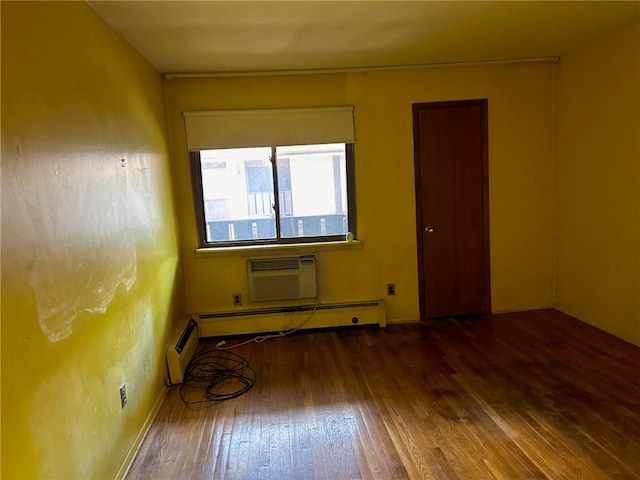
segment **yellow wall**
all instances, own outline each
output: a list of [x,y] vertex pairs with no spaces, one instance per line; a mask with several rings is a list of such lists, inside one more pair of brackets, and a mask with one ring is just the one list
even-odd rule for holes
[[[640,345],[640,150],[637,137],[640,130],[639,26],[565,55],[560,66],[532,64],[261,78],[167,80],[166,85],[174,163],[170,172],[161,77],[83,2],[54,3],[2,2],[2,341],[2,478],[113,478],[164,390],[163,351],[184,312],[231,311],[231,293],[242,292],[247,299],[243,256],[195,258],[196,236],[190,179],[181,111],[355,104],[358,229],[364,248],[320,252],[320,301],[327,302],[386,298],[389,322],[418,320],[418,302],[411,104],[420,102],[478,98],[489,98],[489,156],[492,310],[505,311],[545,307],[552,304],[551,280],[556,272],[555,304],[563,310]],[[170,173],[178,189],[177,202],[185,278],[176,236]],[[118,387],[127,383],[130,404],[120,410]],[[553,203],[554,133],[557,133],[556,199]],[[396,283],[397,296],[385,297],[386,283]],[[554,68],[558,68],[558,92],[554,92]]]
[[558,76],[557,131],[557,202],[556,225],[557,249],[555,266],[557,282],[555,301],[557,308],[625,339],[640,345],[640,24],[562,56]]
[[[114,478],[153,406],[164,392],[166,334],[184,307],[170,179],[161,75],[128,46],[85,2],[45,3],[2,2],[2,298],[2,478]],[[124,382],[128,386],[129,402],[124,411],[120,409],[119,386]]]
[[[365,243],[361,250],[321,251],[319,255],[319,288],[321,302],[361,300],[386,298],[389,322],[418,320],[419,314],[415,211],[412,118],[412,103],[475,98],[489,98],[489,160],[492,311],[521,310],[551,306],[553,178],[553,67],[550,63],[512,65],[254,78],[171,79],[166,82],[169,122],[173,143],[174,175],[179,196],[178,203],[188,308],[192,312],[232,311],[232,293],[241,292],[247,298],[243,256],[204,258],[193,256],[197,243],[182,112],[193,110],[318,106],[352,104],[355,108],[357,213],[359,238]],[[396,283],[397,295],[386,297],[386,283]]]

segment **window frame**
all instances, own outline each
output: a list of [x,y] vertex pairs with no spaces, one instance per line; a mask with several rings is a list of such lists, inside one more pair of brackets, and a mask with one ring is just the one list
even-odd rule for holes
[[[272,179],[274,191],[276,239],[257,239],[226,241],[217,241],[211,242],[207,240],[207,230],[202,179],[201,150],[191,150],[189,154],[189,159],[192,184],[192,190],[199,249],[222,249],[232,247],[255,247],[279,245],[290,246],[312,243],[325,243],[346,241],[346,235],[335,235],[292,237],[281,237],[279,190],[278,188],[277,161],[272,161]],[[347,193],[347,215],[348,231],[353,235],[353,239],[357,239],[355,176],[354,143],[345,143],[345,162]],[[276,159],[275,154],[276,148],[281,146],[270,145],[266,147],[272,148],[272,158]]]

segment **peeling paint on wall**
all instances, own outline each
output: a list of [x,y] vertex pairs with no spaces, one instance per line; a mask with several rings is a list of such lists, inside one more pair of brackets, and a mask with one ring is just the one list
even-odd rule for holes
[[[105,23],[86,2],[2,2],[2,90],[2,173],[1,180],[2,280],[2,478],[114,478],[139,434],[151,410],[164,391],[166,337],[176,317],[184,310],[180,260],[177,246],[162,76]],[[119,387],[126,382],[130,402],[121,409]]]
[[[72,323],[81,311],[99,314],[105,313],[115,295],[118,288],[122,286],[128,291],[136,281],[137,267],[135,246],[132,239],[124,239],[102,240],[82,256],[83,261],[79,262],[75,257],[63,252],[59,255],[51,254],[37,258],[28,281],[33,288],[37,304],[38,318],[42,331],[50,341],[55,342],[65,338],[72,333]],[[66,278],[66,282],[59,282],[57,278]],[[102,265],[101,270],[96,270],[96,265]]]
[[[148,155],[130,155],[125,166],[114,156],[93,158],[91,162],[80,164],[71,155],[61,151],[47,152],[50,164],[29,160],[40,152],[30,152],[28,146],[16,141],[15,157],[5,162],[3,166],[4,182],[10,192],[15,192],[11,201],[13,207],[7,220],[21,235],[22,243],[13,251],[22,251],[29,260],[30,270],[26,278],[33,290],[37,305],[38,318],[42,331],[50,341],[56,342],[71,335],[73,322],[80,312],[104,314],[119,288],[130,289],[137,277],[137,243],[143,238],[146,245],[155,243],[156,229],[154,223],[160,216],[150,199],[154,194],[149,185],[152,170],[147,167]],[[38,248],[29,248],[37,239],[41,240]]]

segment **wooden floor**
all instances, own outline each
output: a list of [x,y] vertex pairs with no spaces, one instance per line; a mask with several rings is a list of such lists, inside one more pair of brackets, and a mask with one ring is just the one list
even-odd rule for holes
[[244,395],[203,409],[186,408],[176,387],[172,388],[129,471],[127,479],[431,479],[640,479],[640,349],[552,309],[523,313],[431,321],[425,323],[303,332],[233,350],[246,358],[257,373],[255,386]]

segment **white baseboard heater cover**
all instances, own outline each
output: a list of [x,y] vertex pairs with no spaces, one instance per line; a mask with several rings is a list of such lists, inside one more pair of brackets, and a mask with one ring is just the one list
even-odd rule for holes
[[285,257],[247,259],[247,275],[249,294],[249,300],[252,302],[293,299],[312,298],[317,297],[316,278],[316,270],[317,258],[314,254],[295,257]]
[[304,324],[303,329],[321,328],[375,324],[386,327],[386,308],[383,300],[368,301],[328,304],[289,306],[229,312],[198,314],[198,321],[199,333],[201,337],[215,337],[220,336],[284,331],[300,326],[313,313],[308,322]]
[[198,329],[196,320],[191,318],[180,335],[166,351],[166,359],[170,382],[172,384],[183,383],[185,370],[195,351],[198,343]]

